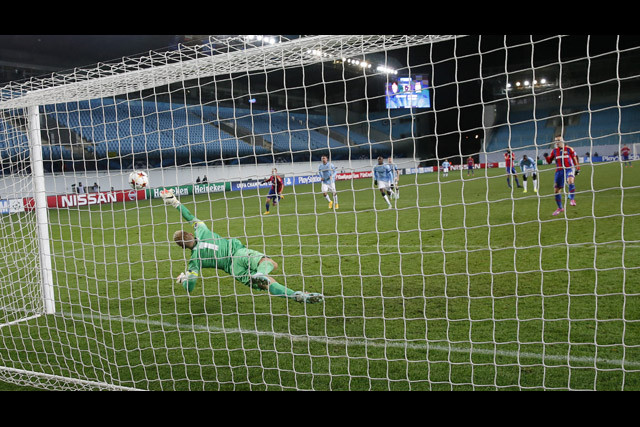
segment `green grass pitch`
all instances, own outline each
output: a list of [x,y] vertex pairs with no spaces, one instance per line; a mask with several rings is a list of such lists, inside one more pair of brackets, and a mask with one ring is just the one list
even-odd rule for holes
[[187,255],[170,240],[175,229],[190,229],[175,210],[155,200],[49,211],[57,313],[0,329],[0,365],[122,386],[153,390],[466,390],[525,389],[640,390],[640,164],[628,169],[616,164],[585,165],[576,180],[578,206],[566,208],[566,216],[554,217],[553,168],[542,167],[540,192],[508,189],[503,169],[478,170],[469,178],[466,171],[452,171],[447,178],[432,174],[402,176],[398,207],[389,210],[369,179],[337,182],[340,210],[330,211],[316,184],[285,188],[285,198],[269,217],[263,215],[266,191],[246,191],[184,197],[181,202],[220,235],[239,238],[251,248],[268,254],[280,265],[274,276],[292,289],[324,293],[324,304],[304,305],[249,289],[219,271],[208,270],[191,296],[174,279],[185,268]]

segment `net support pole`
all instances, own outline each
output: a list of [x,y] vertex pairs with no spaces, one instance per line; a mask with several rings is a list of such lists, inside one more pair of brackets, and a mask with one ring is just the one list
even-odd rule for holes
[[34,198],[36,214],[38,243],[39,249],[42,293],[44,309],[45,314],[55,314],[55,304],[53,286],[51,255],[49,232],[48,212],[44,173],[39,108],[38,106],[30,106],[28,109],[28,136],[32,173],[34,188]]

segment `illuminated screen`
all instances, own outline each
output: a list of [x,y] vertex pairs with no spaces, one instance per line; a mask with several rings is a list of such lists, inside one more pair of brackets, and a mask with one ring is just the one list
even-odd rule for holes
[[404,108],[431,108],[430,93],[428,87],[428,80],[422,78],[422,76],[415,76],[415,78],[407,77],[401,77],[388,82],[386,86],[386,106],[389,109]]

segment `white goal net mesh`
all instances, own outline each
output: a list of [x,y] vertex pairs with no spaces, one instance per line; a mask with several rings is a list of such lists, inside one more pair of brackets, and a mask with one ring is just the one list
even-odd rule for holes
[[[639,39],[628,36],[449,36],[334,35],[328,36],[212,36],[198,43],[5,85],[0,91],[0,240],[0,381],[54,389],[225,390],[640,390],[640,177],[635,144],[640,143]],[[275,262],[268,290],[238,273],[244,247]],[[194,232],[200,249],[184,249],[174,242],[175,231]],[[132,170],[148,173],[148,187],[133,189],[128,178]],[[164,204],[160,190],[172,189],[181,205]],[[572,173],[556,159],[574,153]],[[570,148],[553,157],[558,135]],[[230,246],[229,258],[215,259],[222,244]],[[322,295],[322,301],[300,302],[300,296]],[[177,283],[182,272],[194,281]],[[323,183],[323,169],[334,177]]]
[[36,225],[35,210],[25,212],[23,197],[34,192],[26,130],[26,121],[5,114],[0,125],[2,135],[0,164],[2,168],[2,189],[0,193],[2,216],[0,226],[0,234],[2,241],[0,256],[0,268],[2,280],[0,295],[0,325],[13,323],[43,312],[43,297],[40,284],[41,278],[40,271],[34,267],[33,261],[39,259],[39,248],[36,238]]

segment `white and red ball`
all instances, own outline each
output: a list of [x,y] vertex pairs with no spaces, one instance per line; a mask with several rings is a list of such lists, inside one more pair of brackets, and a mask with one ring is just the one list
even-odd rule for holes
[[139,190],[149,188],[149,178],[147,173],[143,171],[132,171],[129,176],[129,183],[133,189]]

